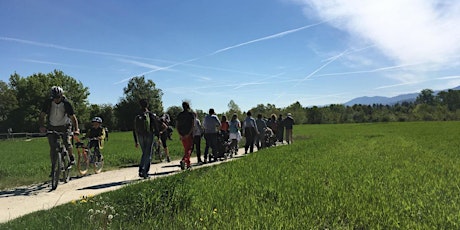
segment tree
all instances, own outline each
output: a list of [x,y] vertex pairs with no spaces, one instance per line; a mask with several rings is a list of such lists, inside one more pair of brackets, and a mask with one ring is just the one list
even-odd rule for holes
[[163,114],[163,109],[162,98],[163,94],[161,89],[157,89],[155,83],[150,79],[146,81],[144,76],[139,77],[135,77],[131,79],[128,83],[127,87],[123,88],[125,99],[129,102],[138,104],[140,99],[147,99],[149,103],[149,109],[153,112],[157,114]]
[[230,100],[230,102],[228,104],[228,109],[229,109],[227,113],[230,117],[231,116],[234,114],[238,114],[236,115],[241,116],[242,114],[240,107],[232,100]]
[[171,120],[170,125],[174,127],[175,127],[176,121],[176,119],[179,113],[184,110],[183,109],[182,106],[172,106],[168,108],[166,113],[169,115]]
[[[18,107],[18,102],[15,95],[13,90],[11,90],[5,82],[0,80],[0,122],[6,121],[10,112]],[[2,129],[0,129],[0,132],[7,132]]]
[[73,78],[58,70],[54,70],[53,72],[47,74],[37,73],[25,78],[21,77],[16,73],[10,76],[10,83],[11,89],[14,93],[18,101],[18,105],[17,109],[11,111],[7,122],[12,125],[14,130],[23,131],[36,132],[38,129],[38,117],[44,102],[49,98],[49,93],[52,86],[61,86],[64,91],[64,96],[72,102],[76,114],[78,118],[81,116],[85,117],[88,103],[86,98],[89,94],[88,88],[83,86],[81,82],[78,82]]
[[307,123],[307,118],[306,111],[298,101],[290,105],[284,109],[285,113],[291,113],[294,119],[296,124],[302,124]]
[[445,104],[450,111],[455,111],[458,109],[460,109],[460,90],[455,90],[449,89],[446,93],[446,91],[439,92],[438,95],[439,100],[443,106]]
[[139,77],[135,77],[129,80],[127,87],[123,89],[125,97],[120,99],[120,101],[114,108],[116,116],[118,120],[118,128],[125,131],[128,130],[132,130],[135,115],[140,111],[139,101],[141,99],[147,99],[149,103],[149,110],[159,115],[163,113],[162,96],[163,94],[161,89],[157,89],[155,83],[151,80],[146,81],[144,75]]
[[423,89],[419,95],[418,95],[416,99],[416,103],[419,104],[435,105],[435,101],[436,102],[433,90],[429,89]]
[[318,107],[317,106],[313,106],[312,108],[307,110],[307,122],[310,124],[321,124],[322,122],[322,110]]

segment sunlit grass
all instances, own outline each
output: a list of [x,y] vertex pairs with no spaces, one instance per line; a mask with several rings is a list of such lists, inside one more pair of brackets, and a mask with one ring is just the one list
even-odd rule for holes
[[85,229],[95,210],[106,209],[106,214],[97,216],[99,222],[93,222],[94,228],[131,229],[365,229],[458,229],[460,221],[460,191],[459,187],[460,159],[459,143],[456,139],[459,122],[434,122],[430,123],[407,123],[295,126],[294,144],[260,151],[238,160],[127,186],[120,190],[106,193],[90,198],[84,198],[48,211],[42,211],[20,218],[0,227],[8,229],[41,228],[60,229],[52,224],[58,223],[72,229]]

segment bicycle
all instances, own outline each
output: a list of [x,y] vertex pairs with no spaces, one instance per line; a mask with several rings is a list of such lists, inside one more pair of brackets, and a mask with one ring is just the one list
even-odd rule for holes
[[61,138],[66,138],[66,134],[62,132],[52,131],[47,131],[46,135],[55,135],[56,143],[56,155],[52,162],[51,181],[51,185],[52,189],[50,190],[55,190],[58,186],[61,174],[62,174],[62,180],[66,183],[70,181],[70,170],[72,166],[70,162],[70,157],[67,150],[65,146],[62,142]]
[[79,138],[75,136],[75,141],[76,141],[75,145],[77,150],[78,155],[77,164],[77,168],[80,175],[82,176],[86,175],[90,167],[90,164],[93,168],[93,171],[97,174],[101,172],[103,168],[104,162],[102,153],[101,152],[99,157],[97,154],[89,148],[89,144],[90,142],[96,140],[100,141],[99,140],[98,138],[90,138],[87,145],[86,145],[82,142],[81,142]]

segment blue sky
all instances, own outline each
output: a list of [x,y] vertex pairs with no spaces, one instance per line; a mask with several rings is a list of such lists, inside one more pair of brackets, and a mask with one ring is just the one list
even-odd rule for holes
[[89,102],[93,104],[116,104],[123,95],[123,89],[131,77],[143,75],[154,81],[157,88],[162,89],[164,107],[179,106],[184,99],[190,101],[192,108],[206,111],[211,107],[220,113],[228,110],[228,103],[232,100],[244,111],[259,104],[271,104],[283,108],[297,101],[306,106],[344,103],[359,96],[395,96],[400,94],[419,92],[426,88],[437,90],[460,86],[460,0],[330,0],[244,0],[222,1],[210,0],[98,1],[0,0],[0,80],[7,82],[14,71],[24,77],[37,73],[48,73],[57,69],[79,80],[90,89]]

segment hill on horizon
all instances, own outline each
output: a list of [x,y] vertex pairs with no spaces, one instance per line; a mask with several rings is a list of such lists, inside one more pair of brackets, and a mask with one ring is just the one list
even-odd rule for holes
[[[355,98],[343,104],[347,106],[352,106],[356,104],[367,105],[379,104],[388,105],[393,105],[398,103],[407,102],[414,102],[419,94],[420,94],[420,92],[418,93],[403,94],[396,96],[392,97],[376,96],[371,96],[373,97],[366,96]],[[446,91],[450,89],[444,89],[446,90],[442,90],[434,91],[435,95],[442,91]],[[450,88],[453,90],[460,90],[460,86],[458,86],[454,88]]]

